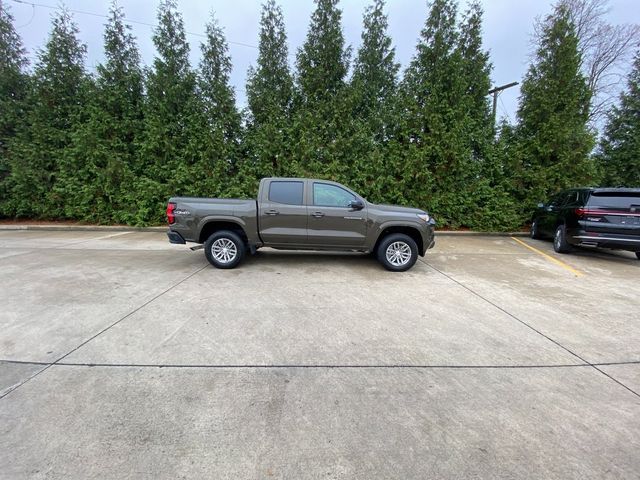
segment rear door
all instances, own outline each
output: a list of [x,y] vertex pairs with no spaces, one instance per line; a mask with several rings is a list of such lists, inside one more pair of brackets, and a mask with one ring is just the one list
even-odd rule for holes
[[349,203],[356,200],[361,200],[355,194],[336,184],[317,181],[310,181],[310,193],[308,197],[308,211],[309,215],[308,226],[308,245],[317,247],[360,248],[364,246],[367,232],[367,215],[366,202],[363,210],[357,210],[349,207]]
[[307,207],[305,203],[305,180],[273,180],[269,182],[261,193],[259,204],[259,220],[260,234],[266,245],[279,246],[304,246],[307,242],[307,224],[308,220]]
[[586,228],[588,231],[602,234],[610,234],[631,235],[640,237],[640,191],[636,192],[619,192],[611,191],[600,192],[596,191],[591,193],[584,213],[582,217],[586,222]]

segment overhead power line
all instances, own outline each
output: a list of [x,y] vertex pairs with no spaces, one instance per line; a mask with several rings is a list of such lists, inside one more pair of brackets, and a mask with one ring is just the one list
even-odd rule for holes
[[[35,9],[36,7],[49,9],[52,10],[61,10],[63,7],[36,3],[23,0],[10,0],[16,3],[31,6]],[[78,10],[66,8],[67,11],[77,14],[109,19],[108,15],[92,12],[82,10]],[[136,24],[154,28],[158,28],[157,24],[133,20],[124,17],[123,20],[127,23]],[[258,46],[241,42],[227,40],[228,44],[240,46],[254,49],[258,49]],[[185,31],[186,34],[202,38],[207,38],[205,34],[187,31]]]

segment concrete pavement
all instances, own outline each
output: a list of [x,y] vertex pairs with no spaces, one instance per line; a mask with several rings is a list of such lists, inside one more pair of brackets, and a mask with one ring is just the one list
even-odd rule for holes
[[640,263],[630,254],[584,251],[558,257],[547,242],[524,240],[528,244],[567,263],[580,277],[506,237],[440,237],[434,250],[405,275],[386,272],[373,259],[364,256],[263,251],[233,271],[210,268],[202,252],[168,244],[161,232],[0,231],[0,266],[4,275],[0,332],[0,478],[565,478],[637,478],[640,466],[640,327],[636,286]]

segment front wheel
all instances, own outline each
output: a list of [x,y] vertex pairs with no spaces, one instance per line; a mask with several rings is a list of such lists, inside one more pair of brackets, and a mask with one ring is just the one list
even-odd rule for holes
[[416,263],[418,255],[418,248],[414,240],[407,235],[398,233],[399,234],[391,234],[385,237],[378,246],[377,253],[378,259],[387,270],[398,272],[402,272],[408,270]]
[[235,268],[241,262],[245,255],[246,249],[244,242],[237,234],[231,231],[218,231],[211,235],[205,243],[205,254],[207,259],[214,267],[222,269],[228,269]]
[[534,219],[530,228],[530,238],[535,239],[539,239],[541,238],[539,230],[539,223],[538,218]]
[[567,242],[566,233],[566,229],[564,225],[559,225],[556,229],[553,242],[554,250],[558,253],[569,253],[571,250],[571,245]]

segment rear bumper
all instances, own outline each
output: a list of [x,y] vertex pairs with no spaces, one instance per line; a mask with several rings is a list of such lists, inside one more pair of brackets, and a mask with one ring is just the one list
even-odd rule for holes
[[186,240],[184,239],[180,233],[173,231],[169,230],[167,233],[170,243],[175,244],[186,244]]
[[577,230],[569,234],[569,242],[574,245],[592,246],[605,248],[632,251],[635,252],[640,252],[640,236],[636,235],[629,235],[600,232],[596,232],[584,230]]

